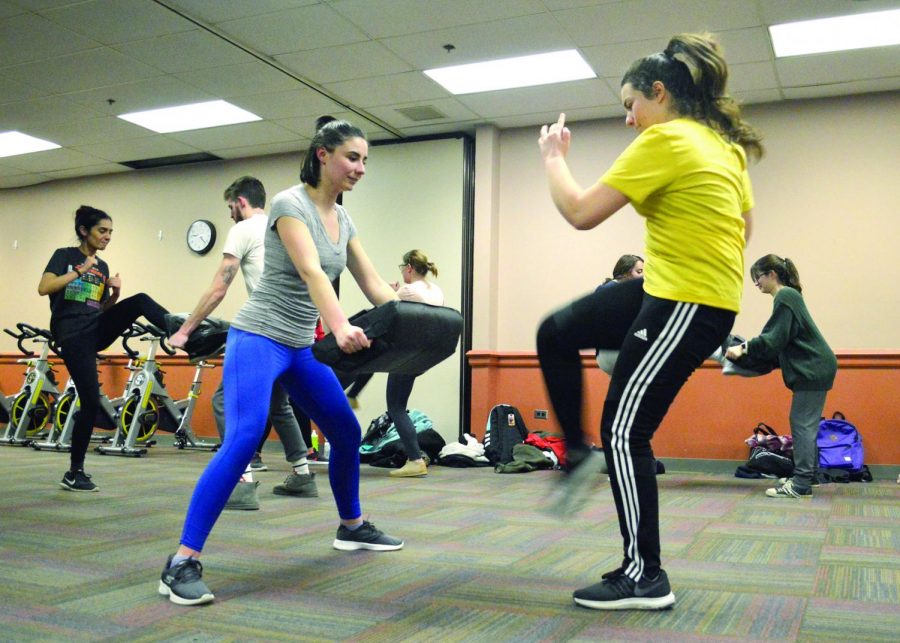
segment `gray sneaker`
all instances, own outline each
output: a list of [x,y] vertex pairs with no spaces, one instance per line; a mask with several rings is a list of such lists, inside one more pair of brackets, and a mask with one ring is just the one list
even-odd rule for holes
[[158,589],[158,593],[164,596],[168,596],[171,602],[181,605],[199,605],[214,601],[214,596],[202,579],[202,565],[199,560],[192,558],[183,561],[172,567],[171,562],[173,557],[171,554],[162,573]]
[[318,491],[314,479],[316,474],[312,472],[308,474],[299,474],[292,472],[284,481],[282,484],[276,485],[273,489],[273,493],[277,495],[285,495],[299,497],[306,497],[311,498],[318,497]]
[[224,509],[229,510],[259,510],[259,503],[257,495],[257,488],[260,481],[247,482],[239,481],[225,505]]
[[374,551],[392,551],[401,549],[404,545],[403,541],[386,535],[369,522],[365,521],[355,530],[351,530],[343,525],[339,526],[333,546],[336,550],[349,551],[364,549]]
[[541,510],[548,515],[559,518],[570,517],[583,509],[590,495],[599,481],[601,474],[606,468],[605,459],[600,452],[592,451],[568,473],[563,474],[545,501]]

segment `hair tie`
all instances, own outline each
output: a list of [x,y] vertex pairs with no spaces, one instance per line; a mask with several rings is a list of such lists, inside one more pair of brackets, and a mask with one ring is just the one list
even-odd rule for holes
[[698,85],[702,75],[700,70],[697,66],[693,59],[683,52],[678,52],[671,55],[672,59],[685,65],[687,68],[694,84]]

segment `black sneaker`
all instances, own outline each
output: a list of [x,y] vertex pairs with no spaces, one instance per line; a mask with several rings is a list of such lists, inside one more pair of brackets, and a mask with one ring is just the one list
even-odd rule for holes
[[346,551],[358,550],[362,549],[376,551],[392,551],[401,549],[404,545],[403,541],[384,534],[370,522],[365,521],[355,530],[351,530],[343,525],[339,526],[333,545],[335,549]]
[[267,471],[268,469],[267,465],[265,465],[261,459],[261,455],[258,453],[254,455],[254,456],[250,463],[249,467],[252,472],[258,472]]
[[562,474],[541,508],[544,513],[550,516],[560,518],[570,517],[582,510],[593,493],[601,479],[601,474],[606,470],[606,463],[602,454],[591,450],[583,459],[567,472]]
[[671,590],[665,571],[661,569],[655,581],[643,577],[636,583],[619,569],[608,574],[604,581],[573,592],[573,600],[578,605],[592,609],[603,610],[614,610],[631,609],[654,610],[670,608],[676,600]]
[[215,597],[202,580],[202,565],[199,560],[192,558],[183,561],[174,566],[170,566],[173,556],[170,555],[164,568],[158,588],[159,594],[169,597],[170,602],[180,605],[199,605],[212,602]]
[[98,492],[99,488],[91,481],[90,476],[86,474],[83,470],[80,469],[74,472],[69,471],[65,473],[60,485],[63,489],[78,492]]

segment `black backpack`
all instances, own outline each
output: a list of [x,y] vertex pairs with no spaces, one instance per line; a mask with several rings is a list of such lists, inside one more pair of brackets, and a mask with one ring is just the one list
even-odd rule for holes
[[528,430],[517,408],[504,404],[493,406],[489,414],[484,439],[485,455],[492,465],[509,463],[513,458],[513,447],[517,444],[522,443],[528,435]]
[[[388,413],[385,413],[372,421],[362,441],[359,449],[361,462],[377,467],[396,468],[403,466],[407,459],[399,434]],[[421,411],[410,408],[407,412],[416,430],[416,436],[421,452],[434,463],[446,443],[442,436],[434,429],[432,421]]]

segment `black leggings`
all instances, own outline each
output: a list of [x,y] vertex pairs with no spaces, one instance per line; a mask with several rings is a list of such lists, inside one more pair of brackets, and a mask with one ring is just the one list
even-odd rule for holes
[[408,460],[417,460],[422,457],[418,442],[415,428],[407,412],[407,406],[413,387],[416,375],[389,374],[386,391],[387,411],[397,430]]
[[78,392],[80,405],[73,428],[70,458],[72,471],[83,468],[85,457],[99,408],[100,391],[96,359],[96,354],[111,345],[138,317],[143,316],[156,326],[165,329],[165,315],[169,313],[145,293],[140,293],[119,302],[103,312],[75,336],[59,342],[63,360]]
[[583,452],[587,448],[581,424],[582,377],[579,348],[620,349],[602,413],[601,436],[624,545],[623,569],[630,578],[637,581],[643,573],[653,578],[660,568],[658,495],[651,439],[681,388],[695,369],[723,342],[733,324],[736,313],[707,306],[661,299],[643,293],[642,280],[634,280],[599,290],[555,312],[543,321],[538,332],[538,353],[544,379],[570,449]]

